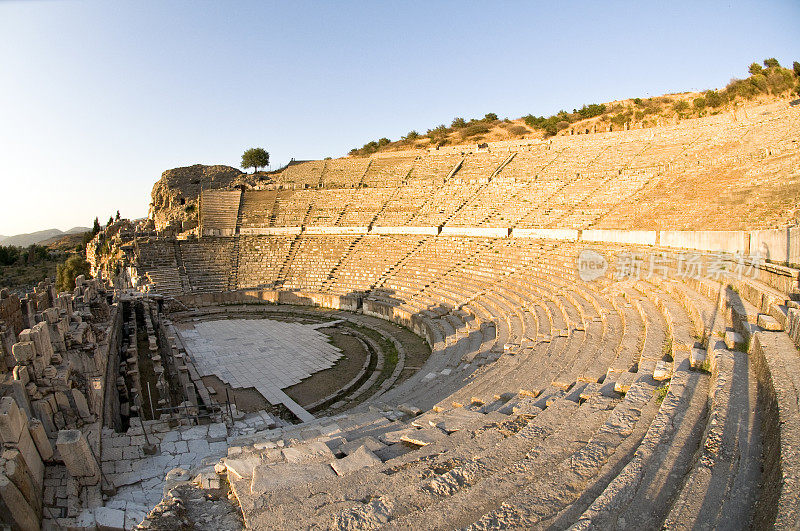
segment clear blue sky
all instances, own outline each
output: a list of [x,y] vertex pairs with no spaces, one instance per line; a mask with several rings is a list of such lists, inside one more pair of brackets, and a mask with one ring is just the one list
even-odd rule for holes
[[490,111],[512,119],[529,113],[546,114],[594,102],[724,86],[732,76],[745,77],[748,63],[773,56],[786,65],[800,59],[800,2],[769,2],[481,2],[154,2],[0,1],[0,235],[89,224],[98,215],[103,223],[118,208],[124,217],[145,217],[152,185],[165,169],[197,163],[239,165],[242,150],[259,145],[269,150],[273,162],[345,155],[349,149],[383,136],[395,139],[412,129],[423,131],[456,116],[479,117]]

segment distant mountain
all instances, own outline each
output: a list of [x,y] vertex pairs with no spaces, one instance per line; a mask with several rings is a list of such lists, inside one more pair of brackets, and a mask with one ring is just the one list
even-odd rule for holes
[[58,229],[50,229],[29,233],[10,236],[0,236],[0,245],[9,246],[19,246],[23,247],[38,243],[61,236],[69,234],[81,233],[92,230],[86,227],[74,227],[65,232]]

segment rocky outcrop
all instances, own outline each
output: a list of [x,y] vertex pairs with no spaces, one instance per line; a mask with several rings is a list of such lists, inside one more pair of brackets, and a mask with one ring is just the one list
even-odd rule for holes
[[154,186],[151,194],[152,200],[150,206],[149,217],[154,220],[156,230],[162,230],[174,222],[181,224],[184,231],[196,226],[198,213],[198,199],[202,189],[227,189],[242,185],[249,187],[253,184],[253,175],[248,175],[233,167],[221,165],[196,165],[171,169],[164,172]]

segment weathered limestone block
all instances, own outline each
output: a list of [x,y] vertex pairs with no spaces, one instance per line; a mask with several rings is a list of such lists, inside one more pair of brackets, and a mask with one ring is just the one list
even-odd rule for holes
[[340,477],[351,472],[383,463],[374,453],[365,446],[360,446],[356,451],[341,459],[331,462],[331,466]]
[[91,419],[92,414],[89,408],[85,395],[79,390],[74,387],[71,391],[72,396],[76,406],[78,415],[85,420]]
[[653,378],[658,381],[662,381],[670,377],[671,373],[669,366],[664,361],[660,361],[656,363],[656,367],[653,373]]
[[108,530],[125,530],[125,512],[126,511],[109,507],[98,507],[94,509],[94,516],[97,528],[97,529]]
[[17,488],[11,480],[3,474],[0,474],[0,522],[9,525],[13,529],[18,529],[28,531],[34,531],[40,529],[40,520],[37,518],[35,510],[29,505],[21,491]]
[[44,428],[43,422],[35,418],[29,420],[28,426],[29,432],[39,453],[42,460],[47,461],[51,460],[53,456],[53,451],[52,446]]
[[0,401],[0,439],[5,447],[18,449],[37,482],[41,483],[44,470],[44,465],[28,430],[28,420],[25,412],[19,409],[15,400],[10,397],[3,397]]
[[12,373],[14,380],[17,380],[21,382],[23,386],[27,386],[31,379],[28,369],[27,365],[16,365],[13,370]]
[[28,395],[26,391],[25,384],[24,386],[20,380],[12,380],[10,387],[11,391],[10,395],[21,409],[25,411],[26,415],[30,418],[33,416],[33,412]]
[[58,431],[53,421],[53,413],[49,400],[43,399],[33,401],[31,405],[35,415],[41,422],[45,431],[49,437],[55,436]]
[[759,314],[757,320],[758,326],[766,330],[773,331],[780,331],[784,329],[779,322],[773,317],[769,315],[763,314]]
[[56,445],[70,475],[77,480],[80,485],[95,485],[99,483],[100,479],[100,471],[99,466],[83,433],[79,430],[63,430],[59,431]]
[[706,350],[698,348],[692,348],[690,356],[690,361],[691,367],[696,369],[701,367],[706,360]]
[[313,442],[304,445],[283,449],[282,453],[285,460],[289,463],[296,463],[316,461],[330,461],[334,456],[328,446],[321,442]]
[[37,353],[45,359],[45,363],[49,364],[54,351],[51,340],[49,326],[44,322],[40,322],[35,324],[33,328],[31,329],[34,343],[36,343]]
[[66,394],[62,391],[59,391],[54,394],[59,410],[66,413],[72,411],[72,407]]
[[36,348],[34,342],[30,341],[22,341],[13,345],[12,352],[14,358],[18,364],[23,365],[30,363],[36,355]]
[[12,444],[18,443],[21,437],[21,433],[27,426],[26,424],[27,420],[24,412],[20,410],[15,400],[10,397],[4,397],[0,399],[0,442]]
[[4,473],[17,487],[34,510],[38,518],[41,518],[42,504],[42,493],[43,485],[41,481],[37,481],[32,472],[27,465],[21,453],[18,449],[7,449],[2,454],[2,458],[5,462]]

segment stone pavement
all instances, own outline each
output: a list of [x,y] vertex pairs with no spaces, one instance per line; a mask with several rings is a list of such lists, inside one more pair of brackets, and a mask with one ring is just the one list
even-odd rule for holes
[[179,332],[186,347],[201,375],[216,375],[224,382],[236,388],[254,387],[271,405],[283,404],[304,422],[314,418],[282,391],[317,372],[331,367],[342,355],[341,351],[328,342],[328,336],[316,330],[320,325],[307,325],[263,319],[235,319],[197,322],[192,329]]
[[108,429],[103,429],[102,470],[107,481],[117,487],[117,493],[111,499],[117,503],[127,503],[145,512],[154,506],[162,498],[166,475],[172,468],[179,467],[189,470],[199,467],[206,458],[217,459],[227,454],[227,430],[225,425],[221,423],[198,426],[170,431],[166,423],[147,421],[150,442],[158,444],[158,455],[145,455],[141,450],[146,438],[137,422],[124,434],[116,433]]

